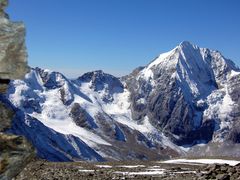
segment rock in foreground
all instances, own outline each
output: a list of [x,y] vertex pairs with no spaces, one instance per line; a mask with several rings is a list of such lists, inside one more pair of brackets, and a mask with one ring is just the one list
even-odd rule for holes
[[4,8],[8,5],[8,0],[0,0],[0,179],[6,180],[11,179],[17,175],[27,164],[34,156],[34,149],[32,145],[28,143],[26,139],[20,136],[17,136],[6,133],[7,130],[11,127],[12,123],[15,113],[14,109],[10,107],[9,103],[4,96],[8,87],[8,83],[9,83],[11,79],[16,79],[23,78],[28,71],[27,60],[26,62],[27,57],[25,45],[25,29],[23,23],[15,23],[10,21],[7,14],[4,12]]

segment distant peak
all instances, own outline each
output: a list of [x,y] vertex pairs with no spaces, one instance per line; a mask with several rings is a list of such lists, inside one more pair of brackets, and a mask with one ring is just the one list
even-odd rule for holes
[[106,74],[101,70],[95,70],[97,71],[93,71],[92,73],[97,74]]

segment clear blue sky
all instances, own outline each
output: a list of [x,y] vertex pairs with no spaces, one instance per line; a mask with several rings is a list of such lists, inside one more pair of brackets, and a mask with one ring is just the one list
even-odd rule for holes
[[125,75],[135,68],[139,66],[145,65],[158,55],[175,47],[183,40],[187,40],[202,47],[207,47],[221,51],[226,57],[234,60],[236,64],[240,65],[240,0],[10,0],[10,6],[7,10],[13,20],[23,20],[27,28],[27,45],[29,56],[29,64],[33,67],[37,66],[54,70],[62,71],[69,77],[76,77],[84,72],[92,70],[102,69],[107,72],[116,75]]

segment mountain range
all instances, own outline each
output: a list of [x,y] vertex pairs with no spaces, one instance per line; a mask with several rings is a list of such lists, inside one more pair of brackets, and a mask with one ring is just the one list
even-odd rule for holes
[[220,52],[206,48],[201,48],[188,42],[184,41],[171,51],[160,55],[146,66],[137,68],[130,74],[120,78],[107,74],[100,70],[86,73],[75,79],[68,79],[61,73],[39,68],[34,68],[26,75],[24,80],[17,80],[11,81],[6,97],[3,101],[9,104],[16,113],[12,127],[9,131],[24,136],[35,146],[39,157],[52,161],[78,161],[82,160],[91,161],[124,160],[157,160],[180,156],[230,156],[239,157],[240,139],[240,69],[230,60],[224,57]]

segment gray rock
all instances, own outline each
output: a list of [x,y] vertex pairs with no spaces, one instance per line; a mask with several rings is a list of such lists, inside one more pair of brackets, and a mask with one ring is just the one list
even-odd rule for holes
[[28,71],[27,60],[26,61],[27,55],[25,45],[25,29],[22,23],[14,23],[8,20],[8,15],[4,12],[4,8],[8,5],[8,0],[0,0],[0,91],[1,95],[0,110],[0,179],[6,180],[11,179],[18,175],[21,171],[34,156],[34,149],[32,145],[26,141],[26,139],[22,137],[9,134],[4,134],[5,130],[9,129],[12,123],[12,120],[15,115],[15,111],[8,106],[2,97],[5,93],[8,87],[9,81],[11,79],[16,79],[23,78]]
[[230,175],[226,174],[218,174],[216,177],[217,180],[230,180]]
[[6,105],[1,102],[0,103],[0,132],[6,130],[8,128],[10,128],[11,124],[11,119],[13,118],[14,114],[14,112],[7,108]]
[[89,129],[96,128],[97,126],[94,122],[93,118],[88,114],[86,110],[81,107],[78,103],[74,103],[71,110],[70,114],[70,118],[71,116],[73,120],[76,124],[77,125],[81,127],[84,127]]
[[24,23],[15,22],[11,22],[8,18],[6,14],[4,12],[4,8],[8,5],[8,1],[6,0],[1,0],[0,3],[0,57],[0,79],[22,79],[29,70],[28,66],[27,65],[27,54],[25,44],[25,28],[23,24]]
[[0,17],[6,17],[6,13],[4,11],[5,7],[9,6],[8,5],[8,0],[0,0]]
[[32,145],[26,141],[26,139],[20,136],[11,135],[7,135],[2,133],[0,133],[0,152],[1,150],[0,159],[0,179],[11,179],[20,173],[23,168],[29,163],[34,156],[34,149]]

